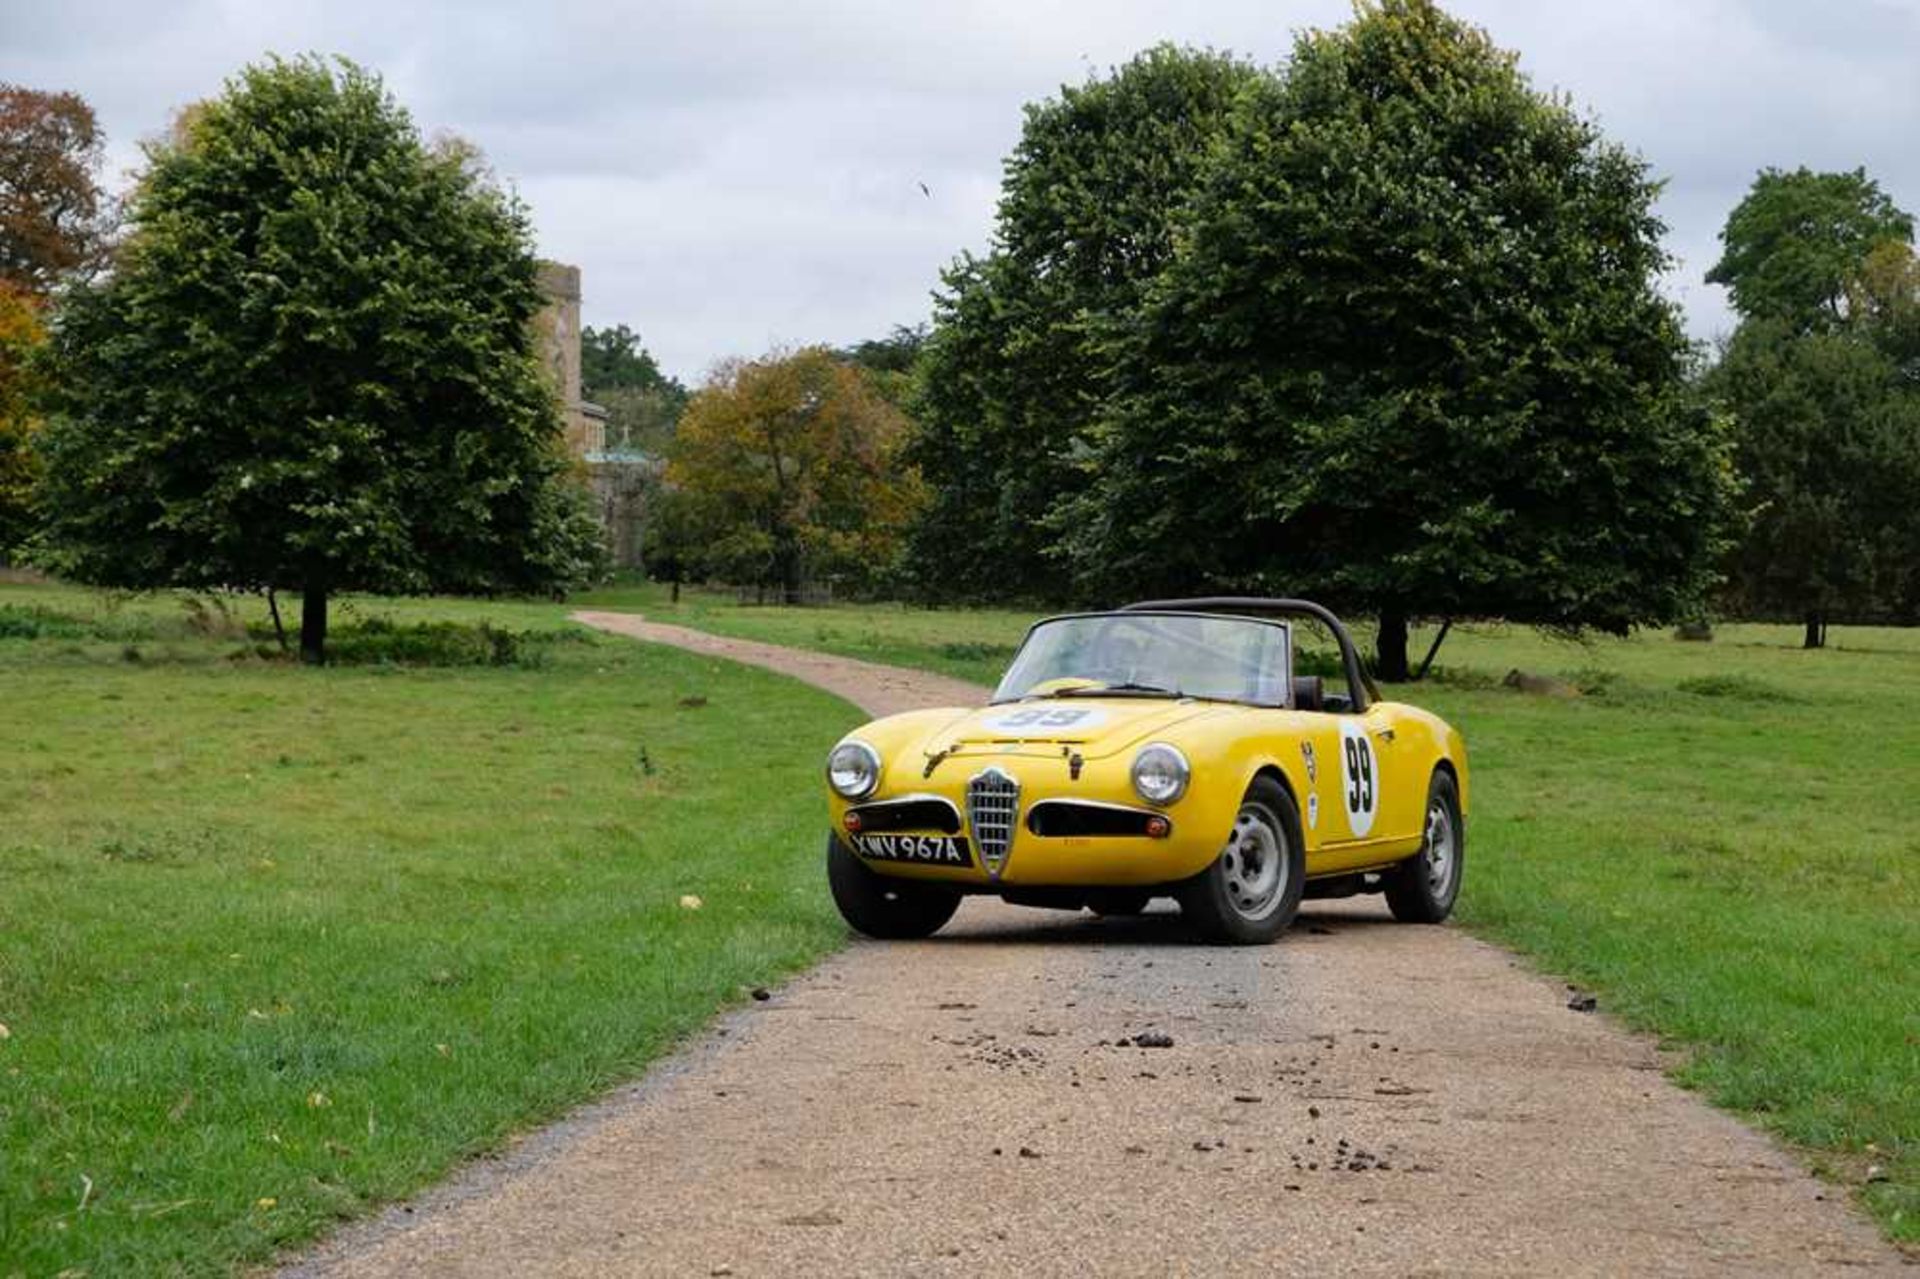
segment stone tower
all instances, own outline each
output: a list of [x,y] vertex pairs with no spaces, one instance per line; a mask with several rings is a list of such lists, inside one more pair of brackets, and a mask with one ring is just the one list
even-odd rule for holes
[[542,261],[539,268],[539,287],[549,302],[535,320],[541,352],[555,382],[563,410],[566,439],[571,453],[585,461],[592,461],[605,452],[605,410],[583,400],[581,341],[581,272],[577,266]]
[[535,319],[536,340],[561,402],[567,447],[581,468],[595,498],[616,567],[632,569],[641,567],[646,492],[659,468],[656,460],[641,454],[606,447],[607,410],[582,398],[581,270],[576,266],[542,261],[538,284],[548,303]]

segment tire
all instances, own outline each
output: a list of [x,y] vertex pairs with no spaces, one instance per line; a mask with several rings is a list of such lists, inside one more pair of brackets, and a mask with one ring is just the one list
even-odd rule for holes
[[867,936],[888,941],[930,937],[948,922],[958,909],[961,893],[943,887],[880,875],[871,870],[831,832],[827,841],[827,868],[829,884],[835,904],[849,926]]
[[1280,783],[1264,777],[1255,780],[1243,800],[1225,847],[1212,865],[1185,885],[1180,895],[1182,913],[1204,941],[1226,945],[1253,945],[1274,942],[1292,921],[1299,908],[1305,886],[1304,846],[1296,803]]
[[1384,893],[1392,915],[1402,923],[1439,924],[1450,916],[1464,876],[1465,826],[1460,813],[1457,786],[1450,773],[1436,769],[1429,786],[1423,843],[1419,854],[1401,863],[1387,878]]
[[1146,890],[1122,889],[1101,889],[1089,891],[1086,904],[1088,909],[1099,917],[1120,917],[1137,916],[1143,913],[1151,900],[1152,894]]

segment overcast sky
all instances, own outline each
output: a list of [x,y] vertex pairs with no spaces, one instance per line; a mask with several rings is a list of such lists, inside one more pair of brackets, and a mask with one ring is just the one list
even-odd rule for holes
[[[213,94],[235,68],[266,53],[341,52],[379,71],[426,131],[451,130],[476,142],[532,207],[542,254],[582,266],[588,324],[632,324],[669,370],[692,381],[717,357],[812,341],[849,342],[926,318],[939,269],[961,249],[986,247],[1002,159],[1018,135],[1020,108],[1160,40],[1230,49],[1264,63],[1284,58],[1293,30],[1345,21],[1346,0],[1135,0],[935,2],[906,0],[656,0],[652,3],[486,0],[409,4],[402,0],[0,0],[0,78],[37,88],[76,90],[94,104],[110,137],[109,175],[117,184],[180,105]],[[1679,265],[1667,283],[1698,337],[1729,327],[1722,291],[1703,283],[1725,215],[1761,166],[1866,167],[1904,208],[1920,209],[1920,0],[1454,0],[1453,11],[1488,28],[1542,87],[1563,90],[1671,183],[1661,206]]]

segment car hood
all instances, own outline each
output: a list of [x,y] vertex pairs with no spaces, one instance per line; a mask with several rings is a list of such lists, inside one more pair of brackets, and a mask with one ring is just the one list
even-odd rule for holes
[[923,747],[926,753],[952,756],[990,754],[1060,755],[1064,747],[1088,759],[1101,759],[1194,720],[1231,713],[1236,708],[1209,702],[1126,697],[1077,697],[1045,699],[992,705],[959,717],[928,736]]

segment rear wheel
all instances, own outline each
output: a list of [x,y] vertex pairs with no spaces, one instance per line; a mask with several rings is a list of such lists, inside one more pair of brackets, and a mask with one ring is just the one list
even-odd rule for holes
[[1423,844],[1420,853],[1397,866],[1386,880],[1385,897],[1393,916],[1402,922],[1436,924],[1445,920],[1450,914],[1459,892],[1464,864],[1465,833],[1459,807],[1457,786],[1451,774],[1437,769],[1430,783]]
[[1205,940],[1220,944],[1263,944],[1277,939],[1296,915],[1304,889],[1304,847],[1296,805],[1287,790],[1271,778],[1257,778],[1245,796],[1221,854],[1211,866],[1186,884],[1180,896],[1183,914]]
[[949,921],[958,908],[961,893],[944,887],[880,875],[868,868],[840,839],[829,833],[827,847],[827,871],[832,896],[845,921],[858,932],[878,939],[915,939],[930,936]]

